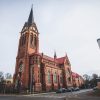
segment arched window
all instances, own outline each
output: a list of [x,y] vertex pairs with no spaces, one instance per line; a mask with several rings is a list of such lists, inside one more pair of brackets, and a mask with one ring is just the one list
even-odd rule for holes
[[70,69],[68,67],[68,71],[70,74]]
[[71,72],[70,74],[70,71],[69,67],[66,71],[66,75],[69,76],[70,76]]
[[51,83],[50,75],[50,71],[48,71],[48,83]]
[[32,46],[33,42],[33,34],[31,32],[30,39],[30,43]]
[[22,61],[19,65],[19,72],[23,72],[23,64]]
[[63,77],[61,73],[60,76],[60,83],[63,83]]
[[68,78],[68,82],[70,85],[71,81],[71,77]]
[[24,35],[24,41],[23,39],[24,43],[25,45],[26,39],[26,35]]
[[21,38],[20,44],[21,44],[22,47],[25,43],[26,41],[26,35],[24,33]]
[[34,36],[34,46],[38,45],[37,44],[37,39],[35,34]]
[[57,75],[55,71],[54,76],[54,83],[57,83]]
[[70,76],[68,79],[69,83],[71,80]]

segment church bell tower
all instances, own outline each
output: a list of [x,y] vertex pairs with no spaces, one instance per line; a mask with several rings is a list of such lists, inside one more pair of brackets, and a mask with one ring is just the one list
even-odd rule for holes
[[33,9],[32,7],[29,15],[28,21],[26,22],[25,23],[20,33],[19,45],[18,50],[17,56],[16,59],[16,65],[14,77],[14,82],[17,87],[18,83],[20,83],[26,88],[28,88],[29,74],[29,55],[36,53],[40,52],[39,51],[39,33],[36,25],[34,21],[33,13]]
[[39,41],[38,37],[39,33],[37,29],[37,27],[34,21],[33,13],[33,9],[31,8],[30,14],[27,23],[26,21],[22,29],[20,37],[19,45],[18,52],[18,56],[26,56],[27,54],[31,54],[39,51]]

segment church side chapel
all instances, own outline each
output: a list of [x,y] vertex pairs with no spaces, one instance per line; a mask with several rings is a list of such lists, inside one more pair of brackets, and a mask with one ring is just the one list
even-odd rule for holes
[[21,31],[20,36],[19,42],[18,51],[16,59],[16,63],[14,77],[14,83],[16,88],[20,89],[27,90],[35,92],[46,91],[51,91],[56,90],[62,87],[63,88],[71,87],[73,83],[72,78],[72,74],[70,62],[66,53],[64,57],[62,57],[58,58],[55,51],[54,56],[53,58],[48,56],[43,53],[40,53],[39,50],[39,33],[38,29],[34,20],[33,13],[33,8],[31,8],[31,9],[28,20],[24,25]]

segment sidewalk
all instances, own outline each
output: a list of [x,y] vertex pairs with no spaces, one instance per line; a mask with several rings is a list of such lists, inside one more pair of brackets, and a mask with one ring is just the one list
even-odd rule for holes
[[37,95],[41,95],[52,94],[56,94],[56,92],[48,92],[46,93],[39,93],[27,94],[28,95],[32,95],[30,96],[34,95],[33,96]]
[[39,93],[27,94],[0,94],[0,96],[16,96],[20,95],[24,96],[27,95],[25,96],[30,96],[34,95],[32,96],[37,95],[42,95],[51,94],[55,94],[57,92],[49,92],[45,93]]

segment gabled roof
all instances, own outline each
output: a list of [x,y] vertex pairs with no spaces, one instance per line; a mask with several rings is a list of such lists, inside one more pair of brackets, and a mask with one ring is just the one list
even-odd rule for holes
[[58,58],[55,60],[59,63],[57,64],[63,64],[65,60],[66,57],[60,57],[62,58]]

